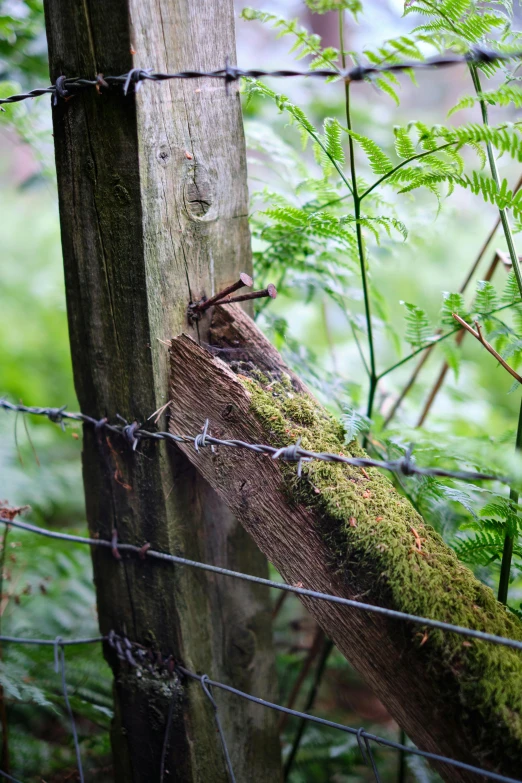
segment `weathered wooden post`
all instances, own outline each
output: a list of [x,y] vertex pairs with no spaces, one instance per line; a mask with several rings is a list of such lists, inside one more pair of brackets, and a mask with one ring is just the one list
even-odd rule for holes
[[[88,90],[56,103],[53,117],[68,314],[76,389],[83,412],[97,417],[118,415],[142,422],[168,400],[168,355],[163,341],[188,329],[187,303],[232,282],[251,267],[244,142],[239,99],[235,86],[226,91],[223,82],[199,79],[147,85],[136,95],[132,88],[126,98],[120,88]],[[263,695],[273,683],[268,594],[264,588],[235,584],[193,571],[128,559],[118,562],[104,551],[93,554],[101,631],[116,630],[165,654],[172,653],[191,668]],[[115,528],[121,542],[151,543],[155,548],[261,575],[266,572],[266,561],[220,500],[176,449],[152,442],[141,442],[136,453],[120,441],[84,432],[83,469],[90,532],[107,538]],[[45,0],[51,78],[124,73],[135,67],[169,71],[218,68],[235,58],[233,0]],[[170,685],[146,672],[141,677],[110,656],[115,675],[114,761],[117,781],[158,781],[168,708],[176,700],[163,780],[194,781],[225,781],[226,773],[210,706],[203,693],[191,688],[189,699],[181,684]],[[217,696],[237,780],[276,781],[279,776],[279,747],[271,712]],[[191,331],[195,339],[206,342],[208,315]]]

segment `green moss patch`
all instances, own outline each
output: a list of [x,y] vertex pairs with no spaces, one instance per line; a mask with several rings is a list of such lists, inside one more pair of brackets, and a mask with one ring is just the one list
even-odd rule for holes
[[[522,624],[496,600],[492,591],[477,580],[431,527],[427,526],[408,501],[396,491],[388,477],[375,469],[363,470],[351,466],[312,461],[303,463],[301,480],[297,478],[295,465],[282,463],[285,488],[293,500],[315,510],[324,537],[347,580],[362,579],[365,587],[370,586],[370,600],[406,612],[522,641]],[[412,649],[437,679],[437,688],[443,682],[452,693],[451,705],[461,704],[463,724],[470,734],[470,747],[483,747],[483,759],[520,761],[522,756],[522,652],[445,632],[408,625],[405,631],[410,634]],[[251,410],[263,426],[272,445],[280,447],[295,443],[299,437],[304,449],[342,453],[348,456],[363,456],[364,452],[355,441],[346,447],[342,426],[310,397],[296,392],[289,381],[273,381],[259,375],[255,378],[240,377],[251,398]]]

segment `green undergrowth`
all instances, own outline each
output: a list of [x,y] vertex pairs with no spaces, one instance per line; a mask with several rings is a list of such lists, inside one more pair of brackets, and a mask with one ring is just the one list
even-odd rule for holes
[[[398,493],[387,476],[374,469],[364,470],[350,466],[317,461],[303,462],[301,480],[293,464],[283,463],[285,487],[291,500],[313,508],[319,515],[322,535],[331,549],[340,570],[345,578],[369,591],[365,598],[404,612],[427,617],[522,641],[522,625],[462,563],[434,529],[425,524],[406,498]],[[458,698],[447,702],[453,707],[460,702],[463,719],[476,747],[489,747],[489,760],[504,758],[520,761],[522,750],[522,654],[514,650],[436,630],[411,626],[411,647],[414,654],[421,657],[426,668]],[[289,379],[270,380],[258,373],[254,378],[240,377],[250,395],[252,412],[265,428],[271,444],[279,447],[294,444],[300,437],[302,447],[308,450],[343,453],[347,456],[361,456],[365,453],[355,441],[345,446],[343,427],[309,396],[295,391]]]

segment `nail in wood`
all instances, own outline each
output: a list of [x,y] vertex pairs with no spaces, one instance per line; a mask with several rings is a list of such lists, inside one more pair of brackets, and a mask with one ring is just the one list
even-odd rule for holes
[[219,305],[232,303],[245,301],[253,299],[268,297],[275,299],[277,296],[277,292],[276,288],[273,284],[269,284],[266,289],[252,292],[234,297],[229,296],[217,302]]
[[252,287],[253,281],[249,275],[245,273],[241,273],[238,281],[229,286],[217,293],[212,297],[205,301],[197,304],[191,309],[195,312],[201,312],[220,301],[225,297],[243,287]]

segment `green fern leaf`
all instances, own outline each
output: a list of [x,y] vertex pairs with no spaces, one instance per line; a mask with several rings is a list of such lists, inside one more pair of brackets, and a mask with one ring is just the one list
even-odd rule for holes
[[460,559],[471,564],[480,565],[487,565],[493,560],[500,560],[502,555],[504,541],[504,537],[500,534],[494,531],[488,531],[484,530],[477,533],[471,537],[466,539],[457,539],[453,541],[453,547]]
[[413,157],[417,154],[412,141],[406,129],[397,126],[394,128],[395,140],[395,149],[398,156],[403,159],[409,159]]
[[374,173],[380,176],[389,172],[394,168],[392,162],[386,154],[374,141],[367,137],[349,130],[347,132],[351,135],[354,140],[359,144],[366,154],[371,168]]
[[475,299],[473,305],[473,311],[480,315],[488,315],[494,311],[498,306],[498,298],[495,288],[491,282],[487,281],[479,281],[477,284],[477,289]]
[[466,320],[469,317],[466,310],[464,299],[461,293],[443,292],[443,301],[440,316],[441,325],[449,326],[455,329],[456,323],[452,313],[455,313]]
[[447,116],[449,117],[457,112],[468,108],[472,108],[476,102],[476,98],[473,96],[465,96],[454,105],[448,112]]
[[343,427],[345,431],[345,444],[348,445],[354,441],[360,434],[368,432],[370,429],[373,421],[368,417],[358,412],[351,406],[342,404],[342,409],[344,411],[340,418]]
[[324,137],[326,150],[330,158],[343,165],[345,159],[344,155],[344,151],[341,140],[342,136],[342,129],[337,119],[331,118],[326,118],[324,122]]
[[427,344],[434,339],[434,331],[429,322],[427,315],[424,310],[413,304],[405,302],[400,302],[405,306],[406,310],[405,321],[406,319],[406,328],[405,339],[414,347],[419,347]]
[[505,304],[513,304],[521,300],[521,296],[517,280],[514,271],[510,269],[501,298],[502,302]]

